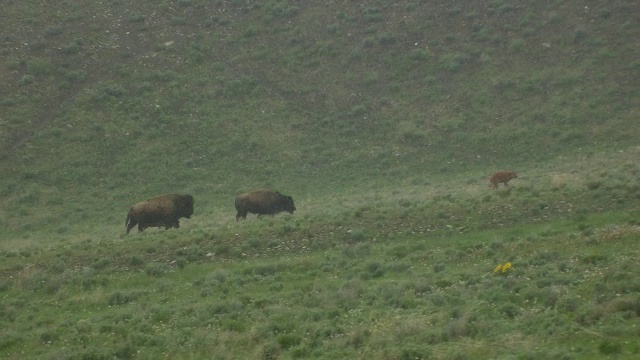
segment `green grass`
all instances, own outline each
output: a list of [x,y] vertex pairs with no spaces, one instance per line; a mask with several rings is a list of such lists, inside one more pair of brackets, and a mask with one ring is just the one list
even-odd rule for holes
[[[423,195],[417,186],[413,192],[361,191],[340,208],[330,206],[334,200],[312,202],[297,214],[234,222],[233,213],[213,227],[208,219],[195,217],[178,230],[151,230],[126,237],[103,234],[82,240],[52,237],[50,244],[13,245],[1,253],[5,278],[0,286],[5,301],[3,315],[10,326],[4,328],[2,351],[5,357],[37,356],[104,357],[155,357],[296,358],[516,357],[572,358],[635,357],[639,350],[633,340],[637,335],[640,284],[631,275],[638,271],[636,244],[639,235],[636,179],[637,167],[630,163],[596,175],[603,180],[599,187],[588,186],[579,170],[610,160],[591,157],[566,169],[571,176],[551,171],[553,176],[534,180],[522,174],[511,189],[487,190],[486,179],[439,185]],[[511,269],[495,274],[494,267],[511,261]],[[617,164],[636,154],[618,154]]]
[[[318,4],[281,0],[231,1],[96,2],[71,0],[53,6],[11,2],[3,5],[0,44],[0,279],[0,358],[160,358],[273,359],[277,358],[456,359],[497,358],[588,359],[637,357],[640,288],[636,278],[640,178],[637,115],[638,92],[637,5],[633,0],[586,6],[580,2],[496,1],[459,5],[427,1]],[[179,228],[124,235],[124,218],[130,205],[161,193],[191,193],[195,199],[195,214]],[[263,186],[275,188],[295,198],[297,213],[235,222],[234,196]],[[488,189],[488,175],[505,169],[519,172],[509,188]],[[509,262],[513,268],[494,274],[495,266]]]
[[[343,228],[340,233],[304,238],[302,230],[280,233],[277,228],[288,220],[252,226],[264,239],[250,240],[252,229],[217,230],[202,237],[167,232],[114,241],[86,242],[28,254],[3,253],[3,265],[12,273],[1,285],[5,300],[3,316],[10,326],[3,328],[3,357],[20,358],[23,351],[32,356],[55,356],[63,352],[69,357],[180,357],[269,358],[270,351],[288,358],[344,357],[401,358],[408,356],[446,358],[458,356],[479,357],[523,356],[534,351],[541,357],[594,358],[611,354],[635,357],[640,350],[634,345],[640,316],[640,284],[630,275],[638,271],[636,251],[631,251],[640,233],[638,225],[627,222],[630,215],[617,213],[591,217],[462,234],[455,232],[366,237],[362,238]],[[576,221],[593,224],[593,231],[586,235],[575,228]],[[493,273],[496,264],[513,263],[506,272]],[[231,250],[220,247],[233,242]]]

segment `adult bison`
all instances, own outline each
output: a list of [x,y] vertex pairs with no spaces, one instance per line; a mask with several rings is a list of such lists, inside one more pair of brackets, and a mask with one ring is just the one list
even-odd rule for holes
[[126,233],[128,234],[131,229],[137,225],[140,232],[149,227],[165,227],[166,230],[172,227],[179,228],[179,220],[181,217],[190,218],[194,210],[194,200],[191,195],[169,194],[158,196],[136,204],[131,207],[126,218]]
[[284,195],[276,191],[266,190],[258,190],[256,191],[242,194],[236,197],[235,202],[235,206],[237,210],[236,221],[240,218],[246,219],[247,213],[251,213],[258,214],[258,216],[265,214],[275,214],[284,211],[288,211],[291,215],[296,209],[292,197]]

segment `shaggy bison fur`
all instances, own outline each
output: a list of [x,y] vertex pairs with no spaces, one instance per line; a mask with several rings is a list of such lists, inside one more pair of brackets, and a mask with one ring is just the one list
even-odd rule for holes
[[167,194],[152,198],[136,204],[131,207],[126,218],[126,233],[128,234],[131,229],[137,225],[140,232],[149,227],[164,227],[168,229],[172,227],[179,228],[179,219],[183,217],[190,218],[194,210],[194,200],[191,195]]
[[284,211],[288,211],[291,215],[296,209],[292,197],[284,195],[276,191],[266,190],[258,190],[253,192],[242,194],[236,197],[235,202],[235,206],[237,210],[236,221],[240,218],[246,219],[247,214],[250,213],[258,214],[258,216],[265,214],[275,214]]
[[508,182],[513,179],[518,177],[516,172],[496,172],[491,176],[489,180],[490,182],[490,188],[494,189],[498,188],[499,184],[502,183],[506,186],[508,187]]

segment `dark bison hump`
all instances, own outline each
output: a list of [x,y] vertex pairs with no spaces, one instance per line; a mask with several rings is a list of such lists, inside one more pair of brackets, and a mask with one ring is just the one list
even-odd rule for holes
[[188,195],[178,195],[172,199],[179,215],[188,218],[193,214],[194,206],[194,200],[191,195],[187,194]]

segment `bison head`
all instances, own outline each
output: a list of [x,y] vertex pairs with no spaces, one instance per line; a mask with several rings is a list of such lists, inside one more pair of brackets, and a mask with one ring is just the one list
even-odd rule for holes
[[178,200],[176,205],[178,209],[179,215],[186,218],[190,218],[194,211],[194,200],[192,196],[190,195],[182,195],[179,200]]
[[292,214],[296,209],[293,199],[291,196],[284,196],[283,207],[284,205],[284,210]]

